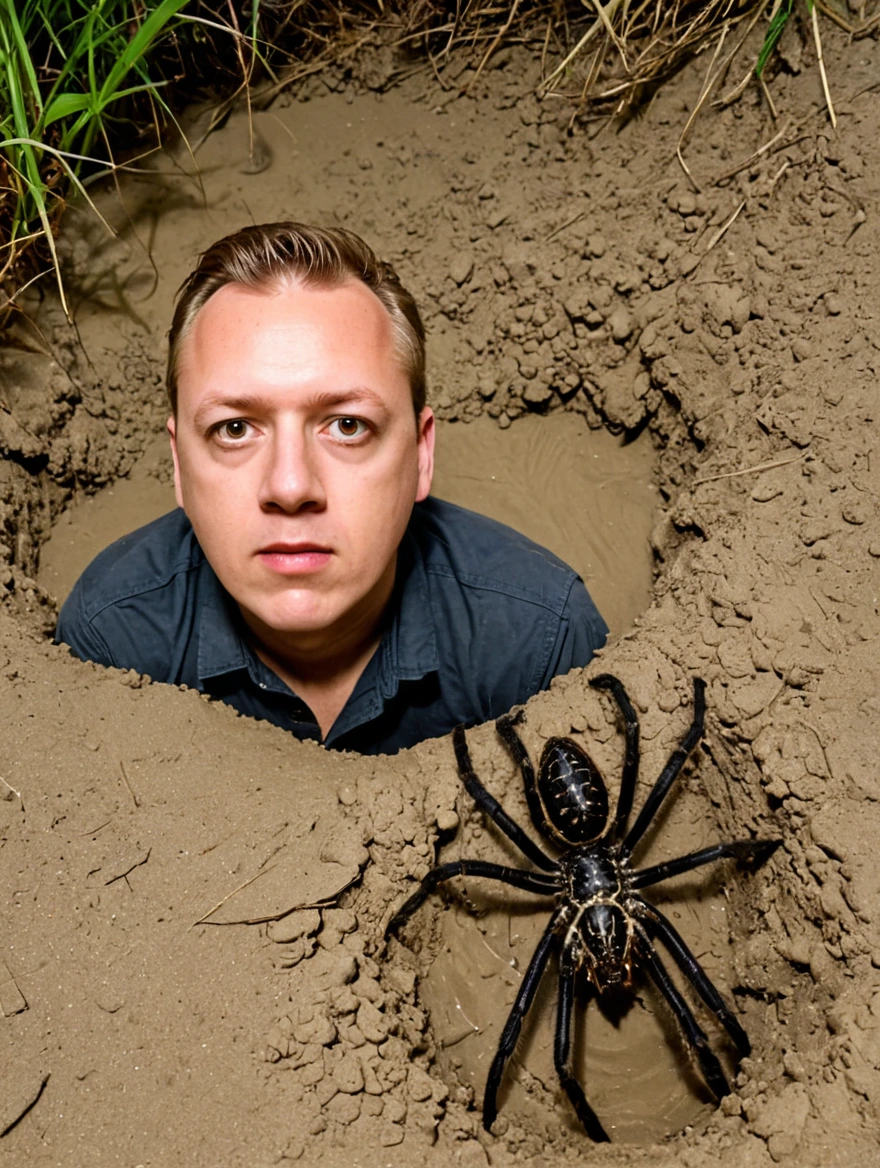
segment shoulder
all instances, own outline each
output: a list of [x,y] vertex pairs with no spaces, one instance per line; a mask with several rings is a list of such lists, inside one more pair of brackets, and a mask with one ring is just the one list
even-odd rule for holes
[[61,609],[55,638],[69,645],[78,656],[105,664],[149,672],[148,663],[132,648],[145,640],[147,629],[154,645],[164,628],[171,634],[191,578],[205,560],[183,510],[178,509],[116,541],[98,555],[83,572]]
[[436,644],[441,686],[457,720],[472,723],[490,720],[548,686],[553,677],[585,664],[604,642],[607,629],[577,573],[551,552],[502,524],[446,502],[430,499],[417,506],[411,531],[418,544],[424,566],[431,625]]
[[71,594],[78,593],[82,603],[83,615],[89,620],[102,609],[132,596],[162,588],[181,573],[185,573],[202,562],[203,556],[193,534],[191,526],[183,510],[176,510],[120,538],[99,554],[84,571]]
[[575,571],[552,553],[508,526],[462,507],[430,497],[414,509],[411,530],[420,547],[429,579],[441,586],[445,582],[456,588],[485,593],[494,597],[496,602],[547,609],[561,616],[578,577]]

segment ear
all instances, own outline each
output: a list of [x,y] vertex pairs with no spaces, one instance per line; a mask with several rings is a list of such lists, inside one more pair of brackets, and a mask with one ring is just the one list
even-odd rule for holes
[[418,437],[417,441],[419,476],[415,502],[421,502],[429,495],[433,477],[435,438],[436,432],[433,412],[427,405],[420,413],[418,421]]
[[166,424],[166,428],[169,435],[174,468],[174,475],[175,493],[177,504],[181,509],[184,509],[183,497],[181,483],[180,465],[178,452],[176,434],[176,419],[171,415]]

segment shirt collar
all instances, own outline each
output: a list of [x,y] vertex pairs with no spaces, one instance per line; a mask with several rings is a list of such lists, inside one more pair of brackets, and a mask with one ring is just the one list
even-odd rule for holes
[[206,681],[235,672],[245,670],[259,688],[290,695],[290,690],[274,672],[264,665],[248,646],[240,630],[240,618],[236,604],[223,587],[206,558],[201,565],[199,594],[197,674],[201,689]]

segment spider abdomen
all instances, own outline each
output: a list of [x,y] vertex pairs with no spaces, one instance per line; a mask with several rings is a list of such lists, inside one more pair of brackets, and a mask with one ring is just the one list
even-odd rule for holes
[[599,838],[607,828],[609,809],[607,789],[603,777],[589,756],[572,739],[555,737],[548,740],[542,753],[537,780],[537,789],[549,833],[558,842],[571,846],[589,843]]

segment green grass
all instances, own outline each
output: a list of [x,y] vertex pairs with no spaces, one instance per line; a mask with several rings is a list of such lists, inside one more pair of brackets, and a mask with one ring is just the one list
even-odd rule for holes
[[792,13],[794,5],[794,0],[781,0],[772,15],[764,41],[755,66],[755,75],[760,78],[767,63],[773,52]]
[[[161,91],[164,81],[150,78],[147,58],[178,23],[178,16],[191,0],[13,0],[0,0],[0,234],[4,253],[0,251],[0,281],[16,270],[24,253],[47,255],[57,278],[62,304],[67,307],[52,235],[71,184],[83,193],[82,176],[90,168],[111,163],[110,132],[114,118],[138,99],[152,104],[154,113],[166,108]],[[102,158],[90,157],[97,148]]]

